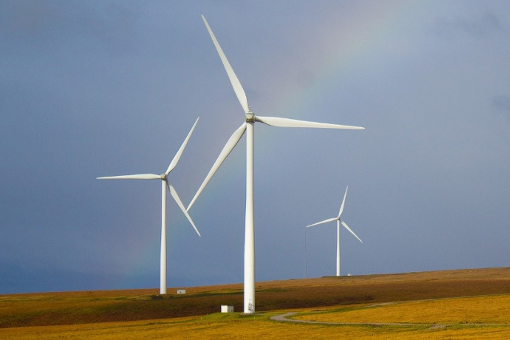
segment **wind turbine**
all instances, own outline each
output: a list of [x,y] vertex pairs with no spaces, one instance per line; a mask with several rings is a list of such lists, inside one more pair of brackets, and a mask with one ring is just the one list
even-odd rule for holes
[[167,276],[166,272],[167,268],[166,235],[166,203],[167,187],[175,201],[193,227],[198,235],[201,236],[190,216],[185,208],[174,187],[168,183],[168,176],[177,164],[190,137],[199,119],[198,117],[183,143],[175,155],[165,172],[159,175],[157,174],[140,174],[116,176],[101,177],[97,177],[97,179],[126,179],[149,180],[161,180],[162,186],[162,213],[161,236],[160,261],[160,294],[166,294],[167,290],[166,280]]
[[343,220],[341,220],[341,216],[343,212],[347,193],[348,188],[347,186],[344,196],[339,212],[337,217],[327,219],[323,221],[319,222],[306,226],[307,228],[330,222],[337,221],[337,259],[336,276],[340,276],[340,223],[344,227],[358,239],[362,243],[363,243],[361,239],[353,232]]
[[205,179],[187,208],[189,210],[217,170],[231,152],[245,132],[247,132],[247,140],[246,145],[247,149],[246,170],[246,202],[245,225],[244,268],[244,313],[255,313],[255,266],[254,243],[254,229],[253,188],[253,169],[254,165],[253,161],[254,145],[254,123],[257,122],[272,126],[283,127],[329,128],[340,129],[365,129],[362,127],[350,126],[304,121],[285,118],[257,116],[250,110],[245,92],[241,84],[226,57],[203,14],[202,18],[216,48],[235,93],[245,113],[245,121],[231,136],[222,150]]

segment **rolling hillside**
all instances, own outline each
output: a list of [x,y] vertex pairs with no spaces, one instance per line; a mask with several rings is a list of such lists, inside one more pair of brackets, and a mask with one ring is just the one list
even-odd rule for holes
[[[170,294],[159,297],[157,289],[41,293],[0,295],[0,328],[51,325],[65,325],[106,322],[115,322],[173,318],[203,315],[219,312],[222,304],[234,305],[235,311],[242,311],[243,296],[242,283],[229,285],[196,287],[177,287],[187,291],[184,295],[176,293],[177,288],[169,288]],[[488,268],[486,269],[474,269],[343,277],[325,277],[321,278],[260,282],[256,284],[256,299],[257,312],[306,308],[317,308],[330,306],[399,301],[410,301],[437,298],[490,295],[499,294],[510,294],[510,268]]]

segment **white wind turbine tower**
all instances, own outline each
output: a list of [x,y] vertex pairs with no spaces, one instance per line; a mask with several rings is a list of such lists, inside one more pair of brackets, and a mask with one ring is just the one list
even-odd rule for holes
[[337,223],[337,259],[336,272],[336,276],[340,276],[340,223],[344,227],[358,239],[362,243],[363,243],[361,239],[353,232],[343,220],[341,220],[341,216],[343,212],[347,193],[348,187],[347,187],[345,192],[341,206],[337,217],[331,218],[306,226],[307,228],[310,227],[317,226],[317,225],[331,222],[336,221]]
[[247,132],[247,140],[246,145],[247,149],[246,170],[246,202],[245,225],[244,268],[244,313],[255,313],[255,265],[254,242],[254,219],[253,196],[253,167],[254,139],[254,123],[257,122],[266,124],[271,126],[284,127],[330,128],[337,129],[364,129],[363,127],[349,126],[305,121],[274,117],[267,117],[257,116],[250,110],[246,95],[241,84],[228,61],[204,16],[202,14],[202,18],[215,46],[232,85],[235,93],[245,113],[245,121],[230,137],[205,179],[187,208],[189,210],[197,198],[220,166],[233,149],[246,130]]
[[140,174],[116,176],[100,177],[96,179],[126,179],[149,180],[161,180],[162,186],[162,213],[161,236],[160,261],[160,294],[167,294],[167,286],[166,282],[167,276],[166,269],[167,271],[166,232],[166,196],[167,188],[178,205],[199,236],[201,236],[199,232],[187,211],[173,186],[168,183],[167,177],[177,164],[190,137],[199,119],[198,117],[183,143],[175,155],[165,172],[159,175],[157,174]]

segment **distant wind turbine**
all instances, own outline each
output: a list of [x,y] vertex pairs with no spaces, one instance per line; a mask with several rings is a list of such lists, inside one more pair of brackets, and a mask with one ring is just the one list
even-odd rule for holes
[[160,265],[160,294],[167,294],[167,286],[166,282],[167,276],[166,269],[167,271],[166,232],[166,197],[167,187],[175,201],[193,227],[197,234],[201,236],[199,232],[187,211],[173,186],[169,185],[167,177],[177,164],[190,137],[198,122],[199,118],[198,117],[183,143],[173,158],[166,171],[162,174],[140,174],[116,176],[100,177],[96,179],[126,179],[149,180],[162,180],[162,213],[161,236]]
[[253,173],[254,133],[254,123],[257,122],[266,124],[271,126],[284,127],[326,128],[343,129],[365,129],[362,127],[340,125],[305,121],[283,118],[257,116],[250,110],[245,92],[212,31],[203,15],[201,16],[215,46],[232,85],[235,93],[245,113],[245,121],[230,137],[205,179],[187,208],[189,210],[195,201],[217,170],[233,149],[243,135],[246,130],[247,132],[246,187],[245,241],[244,254],[244,313],[255,313],[255,270],[254,235],[253,180]]
[[361,239],[353,232],[343,220],[341,220],[341,216],[343,212],[347,193],[348,188],[347,186],[344,196],[339,212],[337,217],[327,219],[323,221],[319,222],[306,226],[307,228],[330,222],[337,221],[337,259],[336,276],[340,276],[340,224],[343,226],[351,233],[362,243],[363,243]]

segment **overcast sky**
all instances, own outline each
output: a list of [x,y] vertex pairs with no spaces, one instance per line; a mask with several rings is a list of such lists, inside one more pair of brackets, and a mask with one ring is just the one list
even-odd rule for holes
[[[251,109],[258,114],[366,127],[364,131],[276,128],[257,123],[255,127],[255,203],[256,281],[335,275],[335,223],[304,230],[308,224],[336,216],[347,184],[349,188],[343,219],[365,243],[361,243],[343,229],[341,245],[342,275],[347,275],[508,266],[510,227],[510,2],[506,1],[150,1],[38,1],[2,0],[0,8],[0,293],[139,288],[156,288],[159,284],[159,258],[161,193],[159,181],[98,181],[98,176],[164,172],[197,117],[201,118],[178,164],[169,179],[187,206],[229,137],[245,118],[200,15],[204,13],[247,93]],[[168,202],[168,286],[175,287],[243,282],[243,264],[246,143],[244,137],[189,211],[202,235],[199,239],[170,196]]]

